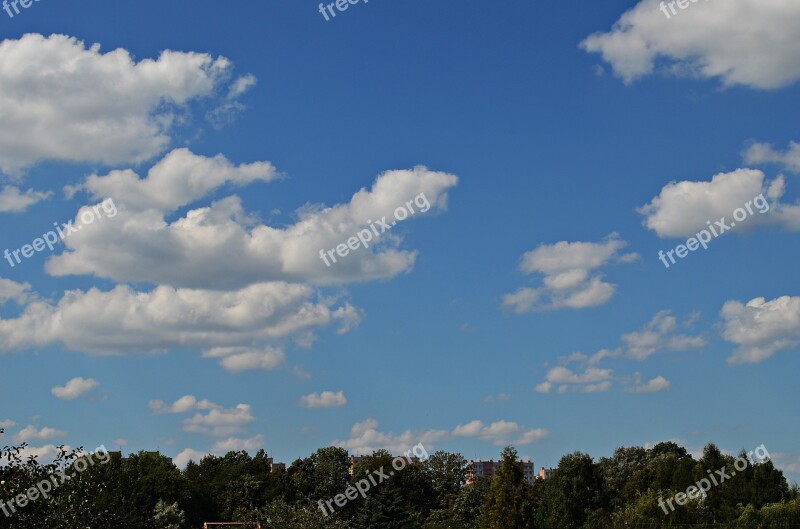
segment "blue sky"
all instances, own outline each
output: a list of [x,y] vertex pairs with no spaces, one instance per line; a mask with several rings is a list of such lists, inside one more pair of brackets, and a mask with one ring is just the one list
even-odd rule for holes
[[[106,200],[118,211],[13,266],[0,259],[0,353],[3,369],[0,417],[9,438],[27,442],[45,456],[55,444],[119,447],[126,451],[158,449],[182,462],[210,451],[263,447],[286,463],[334,442],[357,453],[386,446],[396,452],[418,443],[488,460],[510,442],[539,466],[554,466],[562,454],[579,449],[599,458],[619,446],[676,440],[694,452],[710,441],[732,452],[764,444],[792,480],[800,479],[796,416],[800,299],[795,277],[800,219],[800,150],[796,111],[800,66],[797,6],[764,6],[755,0],[697,3],[667,18],[653,1],[512,3],[498,8],[485,3],[372,1],[356,3],[326,22],[314,2],[102,2],[60,3],[44,0],[10,18],[0,10],[0,149],[2,248],[15,250]],[[422,193],[432,206],[393,227],[378,246],[360,247],[327,268],[318,256]],[[666,268],[658,258],[760,194],[770,207]]]

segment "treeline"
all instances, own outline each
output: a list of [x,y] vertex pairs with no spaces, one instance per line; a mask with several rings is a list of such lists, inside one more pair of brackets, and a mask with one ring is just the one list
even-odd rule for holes
[[[747,529],[800,527],[800,497],[796,485],[789,487],[783,475],[771,462],[748,463],[745,469],[666,515],[658,500],[670,498],[721,468],[733,469],[735,458],[723,455],[715,445],[708,445],[698,461],[675,443],[661,443],[651,448],[618,448],[613,456],[595,461],[587,454],[575,453],[563,456],[552,478],[529,486],[524,480],[514,448],[506,448],[500,457],[504,463],[493,479],[478,478],[472,485],[465,485],[467,461],[459,454],[436,452],[425,461],[399,470],[361,496],[349,500],[332,514],[324,514],[319,504],[343,494],[351,485],[378,471],[388,474],[392,467],[393,455],[381,450],[359,462],[350,476],[348,452],[340,448],[326,447],[278,472],[270,473],[270,461],[263,450],[252,456],[244,452],[231,452],[222,457],[209,456],[181,471],[166,457],[145,451],[123,458],[113,452],[103,464],[81,465],[82,471],[53,490],[47,499],[38,498],[8,517],[0,514],[0,528],[29,529],[79,528],[106,529],[200,529],[204,521],[257,521],[265,529],[617,529],[673,527],[687,525]],[[0,453],[0,501],[5,502],[27,490],[58,468],[74,469],[77,454],[63,452],[52,466],[41,466],[35,459],[21,460],[18,447],[4,447]]]

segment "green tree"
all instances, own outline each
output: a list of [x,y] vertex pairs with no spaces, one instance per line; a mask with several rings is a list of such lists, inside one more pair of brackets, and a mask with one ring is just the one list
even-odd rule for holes
[[481,525],[482,529],[522,529],[531,526],[532,521],[529,510],[531,503],[528,487],[521,469],[518,464],[517,452],[513,447],[509,446],[503,450],[500,460],[500,467],[491,481],[491,485],[485,500]]

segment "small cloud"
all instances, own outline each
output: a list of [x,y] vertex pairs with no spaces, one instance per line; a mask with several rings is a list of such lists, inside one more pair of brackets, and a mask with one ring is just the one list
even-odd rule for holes
[[651,393],[663,391],[667,391],[671,389],[671,382],[662,376],[658,376],[650,380],[646,383],[642,383],[642,377],[640,373],[634,373],[634,386],[630,387],[627,391],[635,393]]
[[18,187],[8,185],[3,187],[0,193],[0,213],[19,213],[23,212],[33,205],[52,196],[52,192],[40,192],[29,189],[23,193]]
[[343,391],[336,392],[328,391],[324,391],[321,393],[313,393],[301,397],[299,404],[301,407],[308,408],[333,408],[345,406],[348,402]]
[[489,403],[502,402],[507,401],[511,399],[511,395],[507,393],[501,393],[493,397],[492,395],[485,397],[484,402]]
[[14,438],[18,442],[43,441],[63,437],[67,435],[67,432],[53,428],[45,427],[38,430],[32,425],[28,425],[17,433]]
[[68,381],[65,385],[60,387],[58,386],[52,388],[51,393],[58,398],[62,400],[74,400],[89,392],[98,386],[99,382],[94,379],[85,379],[81,377],[75,377]]

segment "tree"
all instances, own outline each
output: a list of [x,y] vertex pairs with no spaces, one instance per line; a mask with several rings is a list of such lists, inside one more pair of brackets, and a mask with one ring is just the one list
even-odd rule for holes
[[500,467],[491,481],[489,492],[485,500],[483,515],[481,526],[484,529],[520,529],[531,526],[529,490],[522,471],[518,464],[517,452],[513,447],[509,446],[503,450],[500,460]]
[[154,510],[154,521],[155,529],[183,529],[185,522],[185,514],[179,507],[177,502],[169,504],[159,499]]

